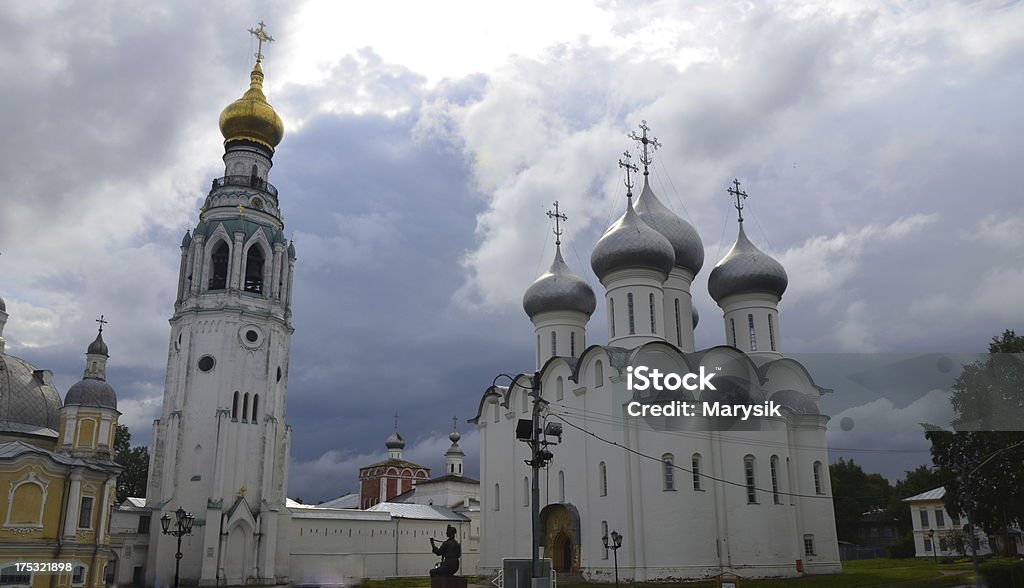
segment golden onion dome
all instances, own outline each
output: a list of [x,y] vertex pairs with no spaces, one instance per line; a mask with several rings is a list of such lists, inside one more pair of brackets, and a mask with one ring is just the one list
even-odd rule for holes
[[263,74],[260,60],[257,61],[250,75],[251,80],[250,87],[242,97],[228,105],[220,114],[219,125],[226,144],[235,141],[248,140],[267,146],[272,150],[281,142],[284,131],[282,120],[267,100],[263,92]]

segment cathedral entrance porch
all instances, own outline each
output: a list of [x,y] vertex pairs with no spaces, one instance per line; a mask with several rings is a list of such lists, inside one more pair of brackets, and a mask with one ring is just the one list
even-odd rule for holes
[[580,569],[580,540],[581,534],[579,513],[571,503],[549,504],[540,512],[541,533],[545,556],[551,558],[553,568],[560,573],[578,573]]

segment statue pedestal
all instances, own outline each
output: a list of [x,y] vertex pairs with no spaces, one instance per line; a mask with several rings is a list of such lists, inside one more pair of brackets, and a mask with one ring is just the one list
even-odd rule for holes
[[433,576],[431,579],[431,588],[467,588],[468,582],[465,577],[457,576]]

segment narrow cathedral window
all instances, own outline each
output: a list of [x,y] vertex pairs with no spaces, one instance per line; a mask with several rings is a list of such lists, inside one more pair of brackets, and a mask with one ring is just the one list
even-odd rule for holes
[[776,351],[776,347],[774,333],[773,318],[770,313],[768,316],[768,322],[770,341],[770,347],[772,351]]
[[523,477],[523,507],[530,507],[530,499],[531,491],[528,477]]
[[559,376],[556,381],[556,400],[561,401],[564,397],[564,382],[561,376]]
[[605,462],[600,462],[599,467],[599,480],[600,496],[607,496],[608,490],[607,474],[607,470]]
[[746,484],[748,504],[757,504],[757,494],[755,472],[755,458],[750,455],[744,457],[745,478]]
[[651,333],[656,335],[656,326],[655,303],[655,298],[652,292],[649,296],[650,323],[651,327]]
[[693,486],[693,490],[701,490],[701,475],[700,471],[701,465],[701,456],[699,453],[695,453],[692,457],[691,463],[691,467]]
[[564,503],[566,501],[565,482],[565,476],[564,471],[560,470],[558,474],[559,501]]
[[245,272],[244,289],[247,292],[262,294],[263,290],[263,281],[264,255],[261,247],[254,245],[249,250],[247,255]]
[[[602,521],[601,524],[602,538],[608,537],[608,525],[607,521]],[[602,559],[608,559],[608,552],[609,550],[607,546],[607,542],[603,541],[604,546],[603,551]]]
[[225,241],[220,241],[215,247],[211,256],[211,271],[208,286],[208,290],[224,290],[227,286],[229,255],[229,247]]
[[672,454],[666,454],[662,456],[663,470],[663,490],[667,491],[671,491],[675,490],[674,485],[674,458]]
[[615,326],[615,311],[614,300],[612,297],[609,301],[610,328],[610,335],[613,339],[616,333]]
[[576,348],[576,343],[575,332],[570,332],[570,356],[575,358],[576,354],[575,352]]
[[737,345],[737,341],[735,321],[733,318],[730,318],[731,330],[732,340],[732,344],[735,348]]
[[822,481],[822,465],[820,461],[814,463],[813,467],[814,485],[816,494],[824,494],[823,490]]
[[775,504],[782,504],[780,495],[778,479],[778,457],[773,455],[770,460],[770,468],[773,498]]
[[498,511],[500,510],[500,486],[496,483],[494,487],[494,505],[493,510]]
[[811,533],[807,535],[804,535],[804,548],[806,556],[811,556],[815,555],[814,537]]
[[602,387],[604,378],[603,375],[603,366],[602,361],[598,360],[595,365],[595,387]]
[[529,396],[524,389],[522,395],[522,412],[525,416],[529,411]]
[[242,418],[243,422],[247,421],[248,417],[249,410],[249,393],[245,393],[243,397],[242,414]]
[[635,334],[635,328],[634,303],[633,294],[629,293],[627,296],[628,316],[628,320],[629,334]]
[[556,334],[553,330],[551,333],[551,356],[557,356],[557,338]]
[[752,314],[748,314],[748,319],[750,339],[750,347],[751,351],[757,351],[757,347],[755,333],[754,319]]
[[256,424],[257,420],[259,395],[255,393],[253,397],[252,408],[252,417],[251,421]]
[[81,565],[76,565],[73,570],[72,585],[81,585],[85,583],[86,570],[85,566]]
[[92,514],[94,498],[92,497],[82,497],[80,505],[78,528],[85,529],[92,528]]
[[233,420],[237,420],[238,417],[239,393],[238,391],[235,391],[233,395],[232,409],[231,416]]
[[674,301],[675,323],[677,339],[677,345],[681,347],[681,328],[680,307],[679,300],[677,297]]

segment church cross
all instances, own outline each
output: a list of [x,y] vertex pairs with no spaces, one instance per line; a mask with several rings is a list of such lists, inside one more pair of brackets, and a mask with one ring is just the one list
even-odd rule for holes
[[618,164],[620,168],[624,168],[626,171],[626,175],[625,184],[627,188],[627,198],[631,198],[632,194],[631,190],[633,186],[632,180],[630,175],[630,171],[635,172],[639,171],[637,166],[631,162],[631,156],[627,149],[623,154],[626,160],[619,159]]
[[399,415],[397,412],[393,415],[394,421],[394,429],[397,433],[398,429],[398,425]]
[[649,173],[648,168],[652,161],[652,153],[662,146],[656,138],[647,136],[650,129],[647,125],[646,120],[643,120],[639,126],[642,134],[637,135],[636,131],[632,131],[628,136],[635,141],[640,143],[641,149],[640,161],[644,166],[644,175],[648,176]]
[[456,431],[457,429],[457,416],[455,415],[454,414],[452,418],[453,422],[453,431]]
[[734,205],[738,212],[738,222],[743,223],[742,210],[744,208],[742,200],[745,200],[748,196],[746,192],[740,190],[740,182],[735,178],[733,182],[734,187],[728,189],[727,192],[735,198],[736,202]]
[[256,54],[257,62],[261,62],[263,57],[262,52],[262,44],[265,42],[269,43],[274,41],[275,39],[265,32],[265,23],[261,20],[258,28],[248,29],[248,32],[258,39],[258,49]]
[[559,202],[555,201],[553,204],[554,208],[554,212],[549,210],[546,214],[547,216],[555,221],[555,228],[553,232],[556,236],[556,245],[560,245],[560,238],[563,233],[561,226],[561,222],[567,221],[567,216],[563,213],[559,213]]
[[94,321],[98,323],[99,323],[99,333],[102,333],[103,329],[103,325],[108,324],[109,321],[104,320],[104,315],[101,314],[99,318]]

